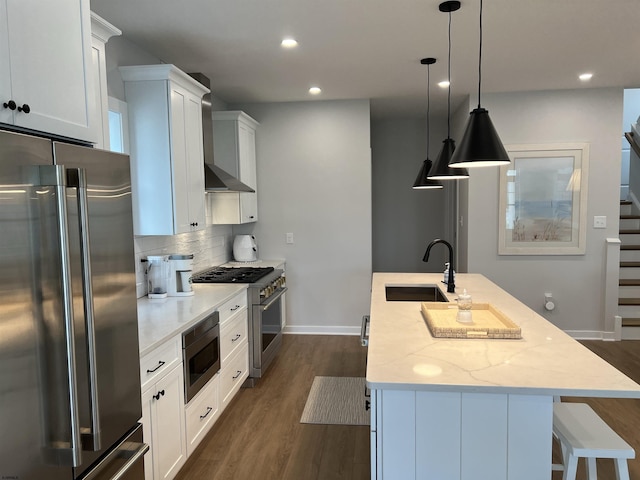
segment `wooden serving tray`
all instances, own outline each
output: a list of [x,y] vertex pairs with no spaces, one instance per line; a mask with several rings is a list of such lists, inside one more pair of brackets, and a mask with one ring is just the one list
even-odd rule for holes
[[521,339],[521,328],[517,325],[491,304],[485,303],[472,303],[472,323],[461,323],[457,321],[458,308],[455,304],[440,302],[423,302],[421,307],[422,313],[433,336],[439,338],[471,338],[494,339]]

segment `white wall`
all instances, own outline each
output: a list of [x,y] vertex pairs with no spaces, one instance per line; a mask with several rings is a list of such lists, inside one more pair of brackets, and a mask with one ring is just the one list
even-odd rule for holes
[[[428,264],[421,261],[429,241],[437,238],[446,238],[444,225],[446,194],[445,189],[433,190],[415,190],[411,188],[426,155],[426,119],[390,119],[373,122],[371,131],[372,153],[372,167],[373,255],[373,270],[379,272],[443,272],[446,248],[435,250]],[[446,121],[431,120],[430,159],[435,160],[446,134]],[[447,189],[451,188],[451,182],[443,182]],[[445,128],[434,128],[434,124]]]
[[[244,111],[260,123],[257,132],[257,160],[259,220],[256,224],[234,227],[234,233],[253,233],[257,238],[261,258],[286,258],[289,293],[287,297],[287,331],[297,333],[359,333],[361,317],[369,312],[371,277],[371,183],[370,113],[368,100],[324,101],[236,105],[231,106]],[[286,232],[294,233],[294,244],[285,244]]]
[[[587,237],[586,254],[578,256],[501,256],[497,254],[498,226],[499,172],[496,168],[473,169],[469,181],[468,206],[468,271],[482,273],[559,327],[581,337],[598,337],[603,330],[604,314],[605,238],[618,236],[619,214],[620,147],[620,124],[622,116],[623,90],[612,88],[499,94],[483,95],[482,104],[488,110],[498,132],[505,144],[589,142],[590,148],[587,217]],[[542,308],[544,292],[552,292],[556,300],[557,309],[550,314]],[[607,229],[593,229],[593,215],[607,216]]]

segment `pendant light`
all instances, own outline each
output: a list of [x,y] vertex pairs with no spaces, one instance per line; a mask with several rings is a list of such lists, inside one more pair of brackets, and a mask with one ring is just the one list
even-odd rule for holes
[[430,66],[436,62],[436,58],[425,58],[421,60],[421,65],[427,65],[427,115],[426,122],[427,130],[426,128],[427,138],[427,157],[424,161],[413,185],[412,189],[442,189],[443,185],[439,182],[435,180],[431,180],[426,177],[432,165],[432,161],[429,158],[429,134],[430,130],[429,126],[430,112]]
[[481,107],[480,97],[481,93],[482,34],[482,22],[483,2],[480,0],[480,26],[479,57],[478,70],[479,74],[478,85],[478,107],[472,111],[459,147],[450,160],[449,166],[453,168],[479,167],[505,165],[510,163],[509,157],[494,127],[487,110]]
[[469,177],[468,172],[464,169],[457,168],[453,169],[449,167],[449,162],[455,150],[455,142],[450,136],[450,121],[451,99],[451,13],[458,10],[461,4],[460,1],[445,1],[439,5],[439,10],[449,14],[448,35],[448,78],[449,83],[448,88],[447,111],[447,137],[443,142],[442,148],[434,164],[431,168],[428,174],[428,178],[434,180],[449,180],[464,179]]

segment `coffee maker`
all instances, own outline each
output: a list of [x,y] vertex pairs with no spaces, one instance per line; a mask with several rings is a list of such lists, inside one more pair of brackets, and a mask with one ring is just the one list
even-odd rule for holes
[[191,278],[193,270],[193,254],[171,254],[169,257],[169,281],[167,290],[168,296],[189,296],[194,295],[194,291],[192,289]]

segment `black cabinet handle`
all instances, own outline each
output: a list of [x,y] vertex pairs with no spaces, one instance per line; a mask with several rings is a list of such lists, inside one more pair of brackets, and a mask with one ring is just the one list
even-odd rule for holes
[[251,219],[254,219],[255,217],[252,215],[247,218]]
[[241,338],[241,334],[236,334],[235,338],[231,339],[231,342],[234,342]]
[[204,415],[200,415],[200,418],[201,420],[207,417],[212,410],[213,410],[212,407],[207,407],[207,410],[205,414]]
[[242,373],[242,371],[238,370],[235,376],[232,377],[233,380],[237,379]]
[[163,390],[161,390],[155,395],[152,396],[157,400],[159,400],[160,397],[165,395],[165,391]]
[[370,410],[371,404],[369,400],[366,400],[365,403],[365,409],[366,411]]
[[31,110],[30,111],[30,107],[28,104],[24,104],[20,107],[21,106],[17,107],[17,110],[26,114],[29,114]]
[[236,305],[236,306],[230,309],[231,312],[232,310],[232,312],[240,308],[240,305]]
[[163,361],[159,361],[158,366],[155,368],[151,370],[147,369],[147,373],[152,373],[156,371],[164,365],[165,365],[165,362]]
[[7,102],[3,103],[4,108],[8,108],[13,111],[14,110],[15,110],[17,106],[15,102],[16,101],[10,100]]
[[198,222],[194,222],[189,225],[193,227],[198,226]]

